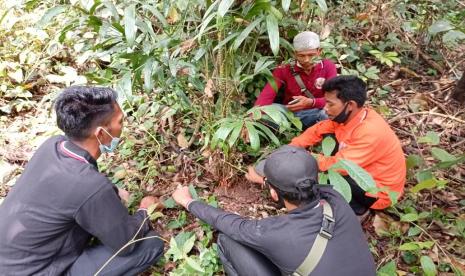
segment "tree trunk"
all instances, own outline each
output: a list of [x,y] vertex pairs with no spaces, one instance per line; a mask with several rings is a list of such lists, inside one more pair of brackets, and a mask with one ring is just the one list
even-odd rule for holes
[[461,103],[465,103],[465,73],[464,73],[461,78],[458,82],[451,96],[454,99]]

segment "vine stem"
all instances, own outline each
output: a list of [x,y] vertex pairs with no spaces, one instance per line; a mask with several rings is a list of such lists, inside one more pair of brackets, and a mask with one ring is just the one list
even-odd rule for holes
[[137,239],[136,238],[145,223],[149,218],[150,217],[148,214],[147,216],[143,221],[139,227],[133,238],[129,241],[123,246],[106,261],[97,271],[94,275],[94,276],[98,276],[107,265],[120,253],[129,246],[137,242],[154,238],[158,238],[164,242],[168,243],[168,241],[164,239],[159,236],[153,236],[145,237]]

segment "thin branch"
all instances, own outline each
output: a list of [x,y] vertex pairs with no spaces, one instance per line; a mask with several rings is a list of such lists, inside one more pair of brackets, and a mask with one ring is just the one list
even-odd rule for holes
[[145,223],[150,217],[151,216],[147,214],[147,215],[142,222],[138,229],[133,238],[129,241],[115,253],[106,261],[94,275],[95,276],[97,276],[113,259],[120,253],[129,246],[139,241],[142,241],[148,239],[154,238],[158,238],[163,241],[167,243],[168,243],[168,241],[158,236],[152,236],[136,239],[137,236],[143,227]]
[[399,115],[393,118],[388,121],[390,123],[392,123],[401,119],[417,115],[430,115],[443,117],[452,120],[456,121],[460,123],[465,124],[465,121],[460,119],[453,116],[440,113],[425,111],[423,112],[419,112],[411,113],[403,115]]
[[94,276],[98,276],[105,267],[122,251],[127,247],[134,243],[141,241],[150,239],[155,238],[157,238],[167,243],[168,243],[168,241],[158,236],[147,236],[149,237],[145,237],[130,241],[121,248],[106,261],[103,265],[94,275]]

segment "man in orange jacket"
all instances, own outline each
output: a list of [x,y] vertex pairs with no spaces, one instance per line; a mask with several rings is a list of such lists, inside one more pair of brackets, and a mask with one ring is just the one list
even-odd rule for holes
[[[400,141],[384,119],[374,110],[363,106],[367,98],[366,85],[362,80],[354,76],[338,76],[326,82],[323,86],[326,101],[325,110],[329,118],[316,124],[297,137],[292,140],[291,145],[306,148],[320,143],[326,135],[334,135],[337,141],[337,152],[332,156],[317,156],[319,171],[327,171],[330,167],[341,159],[351,160],[364,169],[372,176],[381,191],[374,195],[369,194],[362,190],[352,178],[345,176],[351,186],[352,196],[351,206],[357,215],[365,213],[369,208],[376,209],[383,209],[389,207],[391,203],[388,192],[395,192],[399,198],[403,193],[406,177],[406,164]],[[262,182],[261,178],[251,166],[247,175],[249,180],[256,182]]]

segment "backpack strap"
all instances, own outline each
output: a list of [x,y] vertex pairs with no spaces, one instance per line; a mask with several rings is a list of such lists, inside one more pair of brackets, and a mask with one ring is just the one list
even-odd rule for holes
[[302,93],[303,93],[308,97],[311,99],[314,99],[314,97],[312,93],[308,90],[303,81],[299,73],[295,71],[294,67],[296,64],[295,62],[291,62],[290,64],[290,68],[291,72],[300,88],[301,92]]
[[307,256],[303,262],[291,276],[306,276],[310,275],[315,268],[319,262],[324,253],[329,239],[331,239],[333,234],[335,223],[333,212],[332,208],[328,202],[323,200],[321,202],[323,206],[323,218],[321,227],[320,231],[317,235],[313,244]]

